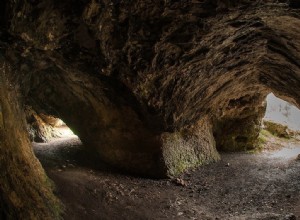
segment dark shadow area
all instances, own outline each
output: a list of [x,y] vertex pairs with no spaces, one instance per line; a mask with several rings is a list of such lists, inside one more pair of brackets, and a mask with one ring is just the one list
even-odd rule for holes
[[37,158],[39,159],[43,166],[46,170],[51,169],[57,169],[61,171],[66,168],[70,168],[81,167],[88,169],[93,169],[101,171],[117,172],[113,168],[100,160],[97,154],[86,149],[84,145],[83,145],[78,137],[66,137],[64,138],[60,138],[52,140],[48,143],[33,143],[33,148]]
[[0,28],[4,27],[6,23],[5,21],[6,11],[6,0],[2,0],[0,3]]

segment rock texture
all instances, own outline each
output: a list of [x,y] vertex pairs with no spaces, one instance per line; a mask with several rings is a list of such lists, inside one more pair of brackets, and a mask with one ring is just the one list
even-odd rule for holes
[[299,1],[213,0],[191,0],[183,1],[161,0],[98,0],[82,1],[68,0],[64,1],[44,0],[40,1],[30,0],[18,1],[7,0],[1,2],[0,25],[0,48],[7,64],[12,67],[11,78],[20,88],[23,102],[37,111],[63,119],[90,149],[97,152],[100,158],[115,166],[136,174],[159,177],[176,175],[191,167],[215,161],[219,158],[215,143],[219,149],[232,151],[254,148],[264,110],[263,101],[268,93],[272,92],[278,96],[300,107],[300,28]]
[[8,74],[11,68],[3,61],[3,57],[0,57],[0,109],[0,172],[0,219],[46,219],[50,220],[59,218],[61,210],[60,204],[52,193],[52,184],[44,172],[40,164],[34,155],[26,131],[26,127],[24,117],[19,99],[19,95],[15,90],[15,85],[9,79]]
[[43,113],[39,114],[32,109],[31,107],[27,106],[25,108],[25,114],[26,118],[27,128],[30,138],[31,141],[38,142],[47,142],[54,138],[57,138],[61,136],[60,132],[55,128],[61,125],[61,124],[59,119],[54,117],[42,114]]

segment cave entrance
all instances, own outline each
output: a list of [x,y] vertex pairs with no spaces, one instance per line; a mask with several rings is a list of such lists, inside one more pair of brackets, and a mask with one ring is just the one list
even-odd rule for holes
[[68,166],[73,166],[80,160],[84,158],[82,142],[79,138],[65,122],[59,118],[41,113],[36,113],[32,108],[28,107],[26,110],[26,117],[28,130],[30,138],[32,142],[33,149],[36,156],[38,158],[45,169],[54,168],[62,169]]
[[63,120],[55,116],[49,115],[42,113],[38,113],[30,107],[26,107],[25,113],[26,115],[27,127],[30,138],[32,142],[39,143],[46,143],[60,140],[61,141],[69,139],[77,139],[79,140],[78,136],[74,134],[74,132],[67,125]]
[[266,98],[267,106],[264,118],[263,119],[262,129],[259,136],[259,142],[260,146],[263,150],[271,152],[271,157],[279,157],[287,159],[291,159],[297,156],[300,152],[300,110],[295,106],[277,97],[271,92]]
[[[26,117],[29,135],[32,142],[32,146],[36,157],[38,158],[46,172],[53,169],[60,172],[75,168],[78,166],[93,169],[102,169],[104,165],[99,162],[97,153],[91,151],[85,146],[83,144],[79,137],[73,131],[63,120],[55,116],[49,115],[42,113],[38,113],[29,106],[26,110]],[[48,172],[50,178],[52,177]]]

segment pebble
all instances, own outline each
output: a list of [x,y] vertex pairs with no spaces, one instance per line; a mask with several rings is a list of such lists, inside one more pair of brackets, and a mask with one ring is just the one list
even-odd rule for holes
[[289,214],[285,216],[284,220],[296,220],[296,216],[293,214]]
[[176,184],[182,186],[187,186],[187,182],[182,179],[178,178],[176,178],[175,181]]
[[178,211],[177,216],[181,216],[185,213],[182,212],[179,212]]

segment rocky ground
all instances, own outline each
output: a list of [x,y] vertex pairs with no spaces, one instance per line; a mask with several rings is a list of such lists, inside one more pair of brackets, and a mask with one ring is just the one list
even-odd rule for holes
[[157,180],[125,175],[121,173],[95,161],[93,157],[84,151],[80,141],[74,137],[56,140],[48,144],[34,144],[34,150],[47,172],[49,177],[53,180],[56,186],[56,194],[65,205],[64,219],[190,219],[296,219],[300,219],[300,161],[296,159],[300,151],[300,143],[285,140],[283,148],[268,149],[259,153],[245,153],[223,154],[220,162],[201,167],[175,180]]

